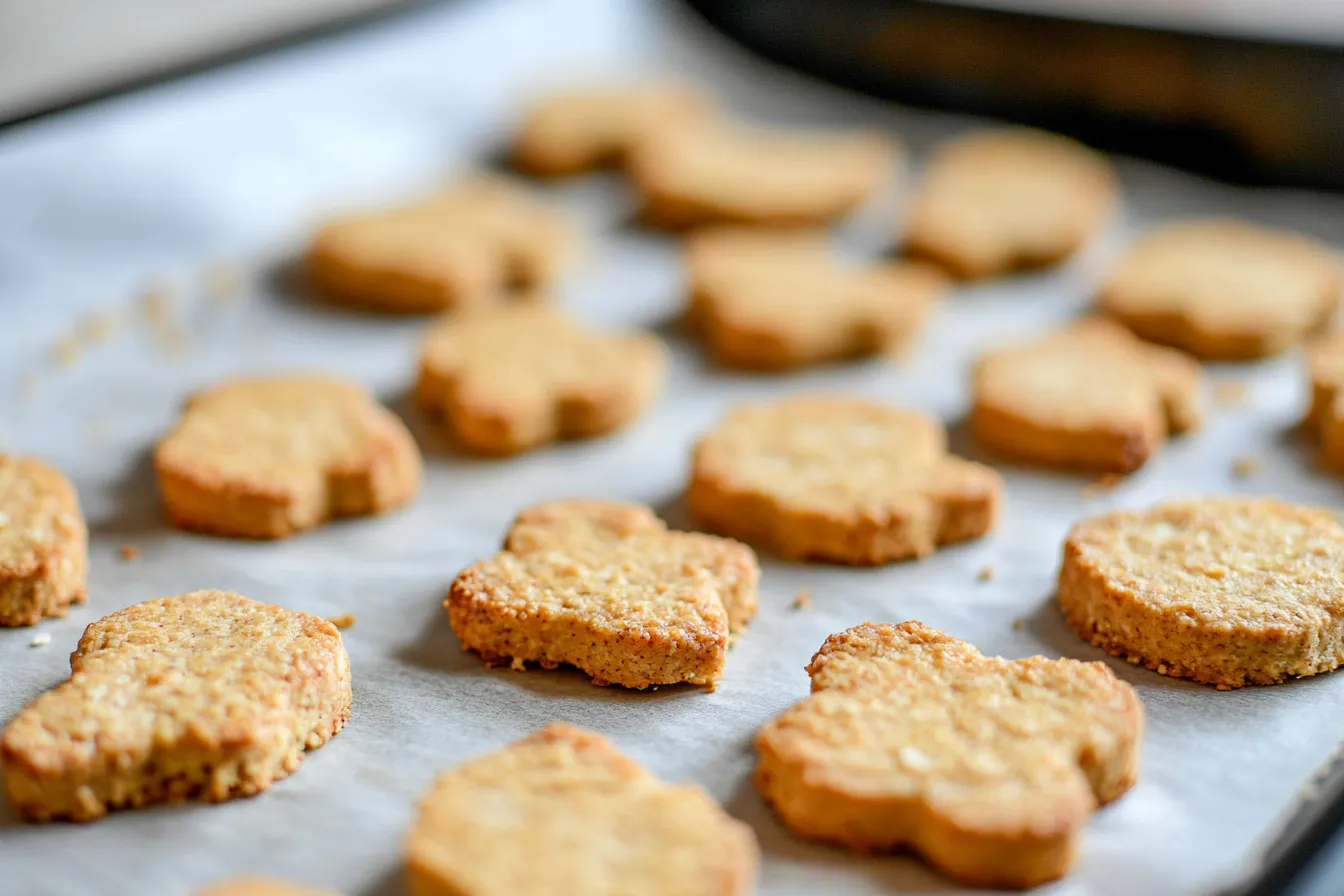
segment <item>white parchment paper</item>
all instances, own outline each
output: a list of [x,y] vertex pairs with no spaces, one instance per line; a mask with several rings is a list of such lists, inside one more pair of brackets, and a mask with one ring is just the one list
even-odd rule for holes
[[[492,670],[460,650],[439,604],[459,568],[494,549],[517,508],[552,496],[591,495],[651,502],[676,526],[690,443],[735,401],[815,389],[851,390],[933,410],[949,421],[956,450],[977,458],[962,429],[968,362],[982,346],[1060,322],[1084,307],[1097,276],[1135,230],[1178,216],[1233,213],[1344,243],[1344,204],[1339,198],[1237,189],[1122,159],[1126,207],[1102,240],[1065,268],[961,289],[938,308],[918,342],[901,360],[848,364],[776,379],[717,371],[668,324],[681,306],[681,283],[672,241],[625,227],[632,201],[617,178],[593,177],[545,190],[590,230],[592,252],[561,293],[573,313],[601,323],[660,328],[674,349],[671,381],[661,401],[633,427],[607,440],[554,447],[502,463],[457,457],[428,438],[406,400],[422,321],[373,317],[315,307],[288,287],[281,264],[324,210],[399,195],[478,162],[500,144],[526,95],[562,75],[675,73],[718,87],[738,112],[772,122],[873,126],[903,136],[916,162],[929,145],[973,122],[900,109],[833,90],[754,62],[678,10],[630,2],[449,3],[240,65],[0,134],[0,446],[47,456],[75,480],[93,531],[89,603],[35,629],[0,631],[0,717],[66,676],[68,656],[85,624],[113,610],[156,596],[215,586],[313,613],[358,615],[345,637],[355,672],[352,723],[290,778],[257,799],[120,813],[89,826],[29,826],[0,813],[0,893],[184,894],[221,876],[261,871],[364,896],[402,893],[399,852],[416,801],[438,769],[503,744],[559,717],[604,732],[662,777],[698,781],[757,831],[763,850],[762,894],[946,892],[956,888],[909,858],[858,857],[792,838],[749,786],[754,729],[808,691],[803,666],[827,634],[865,620],[918,619],[969,640],[988,653],[1102,658],[1065,628],[1051,599],[1061,537],[1073,520],[1091,512],[1199,491],[1261,493],[1338,507],[1340,483],[1317,475],[1290,431],[1304,404],[1299,357],[1212,370],[1213,378],[1246,383],[1244,406],[1214,408],[1203,431],[1176,442],[1115,492],[1086,498],[1083,477],[1008,467],[1008,512],[994,535],[919,562],[869,570],[784,564],[765,557],[760,614],[733,651],[718,692],[676,687],[648,693],[593,688],[578,673]],[[384,518],[345,522],[279,544],[226,541],[172,532],[160,520],[146,451],[191,390],[233,373],[293,369],[331,369],[366,381],[412,422],[428,453],[425,491],[411,508]],[[1244,875],[1344,726],[1344,677],[1222,693],[1111,662],[1141,693],[1149,718],[1141,780],[1131,793],[1091,821],[1077,869],[1043,894],[1204,893]],[[186,350],[166,351],[132,298],[157,279],[171,283]],[[854,252],[879,252],[891,244],[901,206],[894,192],[843,229]],[[244,259],[260,273],[235,302],[214,302],[201,290],[201,270],[215,259]],[[52,345],[95,309],[116,318],[113,334],[67,366],[52,360]],[[1234,457],[1259,459],[1250,479],[1231,476]],[[789,608],[798,589],[810,589],[811,607]],[[128,543],[143,553],[131,564],[116,555]],[[51,635],[48,647],[29,647],[35,633]]]

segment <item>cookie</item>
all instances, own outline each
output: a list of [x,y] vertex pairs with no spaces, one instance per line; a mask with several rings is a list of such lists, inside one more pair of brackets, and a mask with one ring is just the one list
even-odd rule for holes
[[453,581],[446,605],[451,625],[464,646],[492,665],[510,663],[519,670],[532,661],[549,670],[564,662],[580,669],[598,683],[638,688],[686,682],[713,688],[723,672],[731,634],[740,631],[755,612],[759,570],[753,552],[736,542],[703,534],[670,531],[646,506],[616,502],[571,500],[541,504],[523,511],[511,526],[503,552],[465,568]]
[[1031,341],[992,350],[980,357],[974,371],[971,428],[981,444],[1008,456],[1047,465],[1129,473],[1144,464],[1159,450],[1169,434],[1184,432],[1200,424],[1202,372],[1197,362],[1179,352],[1141,342],[1121,326],[1102,319],[1089,319]]
[[1067,138],[1027,129],[976,131],[947,142],[935,151],[913,198],[904,236],[906,252],[935,261],[957,276],[968,279],[989,277],[1016,269],[1053,264],[1074,254],[1097,232],[1116,204],[1117,182],[1105,157]]
[[444,317],[424,338],[416,394],[419,405],[431,419],[444,423],[451,439],[464,449],[477,454],[504,455],[530,449],[558,439],[590,438],[617,430],[638,416],[660,391],[665,377],[666,354],[659,340],[650,335],[605,333],[587,330],[554,309],[542,306],[512,306]]
[[822,225],[849,213],[882,190],[894,172],[897,154],[892,142],[878,134],[768,130],[715,121],[696,127],[677,126],[658,128],[638,143],[630,155],[629,173],[642,195],[644,221],[658,226],[680,228],[715,222],[779,227]]
[[577,242],[567,221],[518,187],[500,179],[478,176],[466,178],[435,196],[381,210],[362,211],[337,217],[322,225],[313,238],[305,259],[306,274],[320,297],[339,304],[384,312],[421,313],[481,306],[502,301],[508,289],[535,290],[556,281]]
[[1278,354],[1323,326],[1333,314],[1340,300],[1341,270],[1330,248],[1308,237],[1233,220],[1212,219],[1177,222],[1152,231],[1140,238],[1106,281],[1098,295],[1098,306],[1145,339],[1183,349],[1201,358],[1217,360],[1249,359]]
[[89,625],[71,657],[71,678],[27,705],[6,725],[0,744],[7,798],[20,816],[32,821],[90,821],[116,809],[169,801],[202,800],[214,802],[257,794],[297,769],[306,750],[321,746],[346,724],[351,706],[349,662],[339,633],[328,621],[221,591],[199,591],[135,604]]
[[612,87],[597,87],[559,92],[538,100],[526,113],[513,148],[513,163],[523,171],[542,176],[561,176],[623,164],[630,150],[646,133],[658,127],[681,127],[704,118],[713,110],[713,100],[701,90],[687,85],[651,83]]
[[732,410],[695,446],[687,501],[691,514],[703,527],[771,550],[784,558],[866,565],[923,556],[943,545],[979,537],[994,527],[1003,490],[1002,478],[990,468],[947,455],[945,430],[928,415],[861,398],[818,395],[744,404]]
[[696,234],[687,241],[686,262],[690,292],[686,321],[701,332],[717,360],[728,366],[761,370],[789,369],[819,362],[890,352],[904,344],[921,325],[929,308],[946,292],[948,284],[942,275],[926,265],[898,262],[861,266],[844,263],[834,256],[825,238],[815,234],[724,229],[711,229]]
[[1075,860],[1082,828],[1097,805],[1119,798],[1135,781],[1143,721],[1142,706],[1133,688],[1117,679],[1104,663],[1037,657],[1015,660],[985,656],[972,645],[917,622],[896,625],[865,623],[829,637],[807,667],[812,693],[758,731],[755,785],[788,826],[800,835],[864,852],[907,848],[952,878],[974,886],[1027,888],[1063,876]]
[[1344,332],[1337,332],[1314,342],[1307,351],[1307,364],[1312,396],[1311,406],[1305,422],[1306,430],[1318,440],[1321,463],[1325,466],[1336,471],[1344,470],[1344,409],[1339,400],[1340,387],[1344,382]]
[[334,518],[380,513],[408,502],[420,488],[421,462],[418,447],[399,418],[375,402],[363,387],[335,378],[312,375],[282,375],[236,380],[199,392],[188,401],[181,420],[158,444],[153,457],[165,513],[170,522],[180,528],[219,535],[265,539],[286,537]]
[[1207,498],[1165,502],[1146,512],[1116,511],[1080,521],[1066,538],[1057,599],[1068,622],[1084,640],[1165,675],[1188,678],[1224,689],[1253,684],[1274,684],[1291,677],[1312,675],[1337,668],[1344,654],[1344,530],[1332,513],[1261,498]]
[[407,884],[411,896],[513,896],[524,893],[569,893],[587,896],[745,896],[753,891],[759,852],[752,830],[726,813],[697,785],[663,783],[599,735],[557,721],[519,741],[441,773],[423,799],[406,843]]
[[218,883],[199,892],[197,896],[335,896],[328,891],[294,885],[284,881],[268,878],[251,877],[238,878]]
[[37,459],[0,454],[0,626],[32,626],[45,617],[64,617],[71,604],[85,601],[88,532],[73,486],[60,472]]

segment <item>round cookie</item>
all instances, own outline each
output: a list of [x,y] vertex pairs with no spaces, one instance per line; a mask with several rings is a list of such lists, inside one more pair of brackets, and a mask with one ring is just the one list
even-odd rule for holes
[[693,517],[707,529],[765,547],[784,557],[866,566],[927,555],[939,546],[982,536],[994,526],[1002,493],[1002,479],[993,469],[948,455],[943,427],[923,412],[898,409],[873,400],[838,396],[801,396],[774,402],[748,403],[735,408],[696,444],[686,502]]
[[1233,220],[1213,219],[1178,222],[1155,230],[1140,238],[1106,281],[1097,297],[1100,309],[1119,320],[1144,339],[1184,349],[1203,359],[1250,359],[1276,354],[1296,343],[1326,323],[1340,303],[1341,269],[1330,247],[1304,236]]
[[1116,511],[1078,522],[1067,536],[1059,578],[1058,599],[1067,621],[1084,640],[1166,675],[1188,678],[1223,689],[1276,682],[1333,670],[1344,660],[1344,529],[1333,514],[1265,498],[1203,498],[1164,503],[1146,512]]
[[37,459],[0,454],[0,626],[32,626],[45,617],[65,617],[71,604],[85,601],[88,533],[74,487],[59,471]]

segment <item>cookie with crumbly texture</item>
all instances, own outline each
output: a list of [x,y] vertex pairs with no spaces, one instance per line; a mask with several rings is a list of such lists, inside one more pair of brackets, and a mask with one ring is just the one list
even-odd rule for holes
[[1344,407],[1340,398],[1340,388],[1344,383],[1344,332],[1337,332],[1313,342],[1307,352],[1307,365],[1312,397],[1310,408],[1305,421],[1305,429],[1318,440],[1320,461],[1324,466],[1337,471],[1344,470]]
[[1117,182],[1106,157],[1065,137],[1027,129],[980,130],[951,140],[934,151],[913,199],[904,237],[907,252],[935,261],[957,276],[969,279],[989,277],[1016,269],[1053,264],[1074,254],[1097,232],[1116,204]]
[[730,540],[702,534],[670,531],[646,506],[616,502],[572,500],[545,503],[523,511],[511,526],[502,552],[468,567],[455,578],[445,603],[451,624],[463,646],[494,666],[509,663],[519,670],[532,661],[549,670],[563,663],[578,667],[599,685],[614,684],[637,689],[686,682],[713,688],[722,674],[731,636],[742,629],[756,611],[759,570],[751,549]]
[[716,228],[698,232],[687,241],[686,263],[690,292],[686,321],[699,330],[716,358],[725,365],[747,369],[782,370],[827,361],[890,352],[905,344],[920,327],[930,307],[946,292],[949,283],[935,268],[917,263],[893,262],[861,266],[845,263],[835,256],[825,238],[817,234]]
[[537,100],[526,112],[513,148],[514,165],[527,173],[543,176],[560,176],[624,164],[629,152],[647,132],[660,127],[684,127],[711,114],[715,103],[707,93],[690,85],[667,83],[650,83],[619,86],[579,88],[555,93]]
[[1207,497],[1163,503],[1148,511],[1117,511],[1082,520],[1073,527],[1065,541],[1057,598],[1067,620],[1082,639],[1165,675],[1188,678],[1223,689],[1277,682],[1334,670],[1344,657],[1344,531],[1333,514],[1271,499]]
[[1138,240],[1101,287],[1097,305],[1145,339],[1186,350],[1198,357],[1215,360],[1251,359],[1276,354],[1297,343],[1326,324],[1338,306],[1342,284],[1340,263],[1329,247],[1303,235],[1229,219],[1179,221],[1151,231]]
[[918,622],[876,624],[869,622],[830,636],[808,665],[812,694],[759,729],[755,786],[795,833],[859,851],[911,850],[950,877],[975,886],[1027,888],[1065,875],[1075,859],[1083,826],[1096,807],[1124,795],[1136,779],[1144,712],[1136,693],[1101,663],[1036,657],[1014,660],[982,655],[974,646]]
[[45,617],[64,617],[71,604],[85,601],[88,534],[75,489],[59,471],[38,459],[0,454],[0,626],[25,626],[37,624]]
[[423,799],[406,842],[406,879],[411,896],[512,896],[523,893],[572,893],[587,896],[745,896],[753,891],[760,853],[752,829],[728,815],[699,785],[664,783],[618,750],[605,737],[556,721],[520,741],[442,772]]
[[71,657],[71,678],[27,705],[7,724],[0,742],[6,796],[19,815],[31,821],[90,821],[116,809],[187,800],[219,801],[257,794],[297,769],[306,751],[320,746],[342,729],[351,711],[350,664],[338,630],[326,620],[221,591],[199,591],[135,604],[89,625]]
[[723,122],[707,122],[699,126],[664,127],[653,130],[631,152],[628,172],[642,195],[644,221],[661,227],[678,228],[717,223],[783,227],[822,225],[846,215],[882,190],[894,173],[898,153],[893,142],[878,134],[770,130]]
[[972,431],[983,445],[1008,456],[1047,465],[1129,473],[1141,466],[1158,451],[1168,436],[1195,428],[1201,419],[1201,368],[1195,360],[1175,350],[1143,343],[1118,324],[1101,319],[1087,319],[1035,340],[988,351],[977,361],[973,379]]
[[307,275],[320,298],[339,304],[383,312],[424,313],[496,304],[506,299],[509,288],[535,291],[556,281],[578,242],[570,225],[558,214],[517,186],[500,178],[477,176],[465,178],[436,195],[384,209],[361,211],[334,218],[317,229],[304,260]]
[[658,394],[665,378],[666,353],[659,339],[640,333],[605,333],[584,328],[557,310],[541,305],[503,307],[447,316],[423,339],[416,397],[428,417],[444,424],[452,441],[470,453],[505,456],[559,439],[591,438],[617,430],[638,416]]
[[261,539],[286,537],[336,517],[377,514],[406,503],[418,492],[421,478],[421,458],[414,440],[398,417],[378,404],[363,387],[332,377],[312,375],[283,375],[236,380],[202,391],[190,399],[178,424],[158,443],[153,457],[164,509],[169,521],[180,528],[220,535]]
[[856,397],[816,395],[742,404],[731,411],[696,443],[686,501],[692,517],[707,529],[763,547],[785,558],[857,565],[871,565],[928,555],[940,546],[979,537],[995,526],[1003,490],[1002,478],[991,468],[948,455],[943,426],[926,414]]
[[259,877],[246,877],[233,879],[217,883],[198,892],[197,896],[336,896],[329,891],[296,885],[278,879]]

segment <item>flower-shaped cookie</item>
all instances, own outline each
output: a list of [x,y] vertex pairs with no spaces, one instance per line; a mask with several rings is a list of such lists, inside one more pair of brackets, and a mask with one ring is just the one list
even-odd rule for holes
[[1065,137],[1024,129],[977,131],[950,141],[935,152],[914,197],[905,235],[907,251],[936,261],[963,278],[984,278],[1018,268],[1051,264],[1072,255],[1096,232],[1114,205],[1117,189],[1114,175],[1105,157]]
[[567,662],[593,677],[594,683],[638,688],[683,682],[713,687],[722,673],[731,634],[741,629],[755,613],[758,569],[752,550],[733,541],[701,534],[669,531],[645,506],[601,501],[559,501],[523,510],[509,531],[503,552],[468,567],[455,578],[445,605],[453,628],[464,646],[492,664],[538,662],[546,669]]
[[1342,282],[1340,265],[1330,247],[1299,234],[1260,227],[1239,221],[1213,219],[1180,222],[1157,229],[1140,238],[1101,288],[1098,306],[1145,339],[1187,350],[1198,357],[1210,359],[1246,359],[1278,354],[1326,323],[1339,304]]
[[972,885],[1027,888],[1063,875],[1073,863],[1082,827],[1097,805],[1120,797],[1135,781],[1144,714],[1136,693],[1103,664],[1035,657],[1015,660],[984,656],[971,645],[917,622],[896,625],[866,623],[830,636],[807,667],[813,693],[761,728],[757,736],[756,786],[789,827],[800,834],[864,852],[909,848],[951,877]]
[[181,421],[156,447],[154,460],[165,511],[171,523],[182,528],[222,535],[255,538],[282,538],[335,517],[378,513],[407,503],[419,489],[421,474],[420,452],[400,419],[376,403],[363,387],[331,377],[288,375],[234,381],[197,393],[188,403]]
[[36,625],[43,617],[64,617],[71,604],[85,601],[88,529],[80,510],[75,489],[60,472],[37,459],[0,454],[0,626]]
[[933,268],[918,263],[895,262],[859,267],[836,259],[824,237],[813,234],[724,229],[700,231],[688,240],[686,258],[690,293],[686,320],[700,330],[717,359],[728,365],[750,369],[783,369],[825,361],[886,352],[900,347],[920,326],[930,306],[947,291],[947,280]]
[[1118,324],[1093,318],[1029,342],[992,350],[983,355],[975,367],[971,424],[978,441],[1006,455],[1050,465],[1127,472],[1144,464],[1159,448],[1169,433],[1181,433],[1198,425],[1200,417],[1199,393],[1202,376],[1198,363],[1179,352],[1141,342]]
[[447,316],[426,335],[422,348],[416,400],[429,417],[445,422],[454,440],[464,449],[481,454],[504,455],[532,448],[557,439],[587,438],[611,432],[632,420],[651,402],[663,384],[666,361],[661,343],[652,335],[603,333],[585,330],[554,309],[538,305],[517,305]]
[[645,220],[664,227],[686,227],[716,222],[769,226],[815,226],[844,216],[881,190],[893,175],[897,153],[893,144],[883,136],[867,133],[798,132],[752,128],[725,122],[708,122],[699,126],[674,126],[655,129],[633,149],[629,166],[630,174],[643,197]]
[[928,555],[938,546],[982,536],[994,526],[1003,488],[1001,477],[993,469],[948,455],[944,429],[929,416],[866,399],[818,395],[738,406],[701,439],[695,448],[687,500],[691,514],[706,528],[767,548],[784,557],[863,565]]
[[351,701],[349,662],[338,630],[326,620],[219,591],[201,591],[135,604],[89,625],[71,659],[71,677],[21,710],[6,726],[0,744],[7,798],[20,815],[37,822],[55,819],[92,820],[113,809],[195,799],[215,802],[258,793],[297,769],[305,750],[316,748],[340,731],[350,715]]
[[442,772],[424,798],[406,842],[408,889],[417,896],[507,896],[549,893],[594,896],[745,896],[753,891],[759,852],[751,829],[726,813],[697,785],[663,783],[599,735],[558,721],[502,749]]
[[355,213],[331,220],[318,230],[305,258],[308,276],[322,297],[341,304],[381,311],[421,313],[499,303],[507,288],[538,289],[556,280],[576,241],[566,221],[518,187],[499,179],[478,176],[467,178],[435,196],[386,209]]

